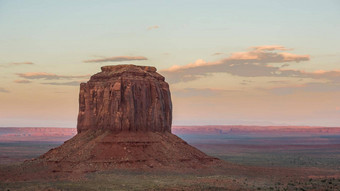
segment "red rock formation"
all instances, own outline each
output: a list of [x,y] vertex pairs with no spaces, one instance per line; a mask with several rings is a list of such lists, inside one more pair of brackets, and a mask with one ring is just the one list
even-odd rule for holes
[[200,168],[219,163],[218,159],[209,156],[189,145],[171,132],[172,108],[170,93],[168,84],[164,81],[164,77],[156,73],[156,68],[152,67],[130,65],[102,66],[102,72],[93,75],[87,83],[81,84],[79,100],[78,134],[59,147],[49,151],[34,161],[32,165],[43,165],[53,172],[88,172],[119,168],[131,168],[140,169],[147,168],[180,170],[185,169]]
[[80,85],[78,122],[77,129],[78,133],[90,129],[94,130],[105,129],[115,131],[138,131],[171,132],[172,108],[171,98],[168,84],[164,81],[164,77],[157,73],[155,67],[128,65],[119,65],[115,66],[105,66],[101,68],[102,72],[93,75],[89,81]]

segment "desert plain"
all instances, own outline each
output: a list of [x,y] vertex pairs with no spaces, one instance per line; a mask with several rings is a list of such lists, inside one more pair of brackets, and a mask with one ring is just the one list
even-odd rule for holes
[[1,179],[0,186],[1,190],[340,190],[340,128],[330,127],[268,126],[172,126],[172,132],[196,148],[211,156],[219,158],[223,161],[223,165],[209,169],[175,170],[159,170],[150,168],[125,170],[120,169],[85,173],[60,173],[56,172],[48,176],[37,176],[33,178],[21,175],[25,170],[21,169],[22,162],[29,161],[40,156],[49,150],[58,146],[76,134],[76,128],[0,128],[0,169]]

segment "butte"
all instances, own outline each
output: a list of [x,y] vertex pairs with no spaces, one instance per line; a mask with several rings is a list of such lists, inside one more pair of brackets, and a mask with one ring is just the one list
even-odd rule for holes
[[155,67],[130,65],[103,66],[100,72],[92,76],[88,82],[80,84],[78,121],[77,126],[77,135],[58,147],[49,151],[34,161],[47,165],[54,172],[88,172],[112,169],[195,169],[207,167],[219,163],[219,159],[211,157],[191,146],[171,132],[172,114],[172,108],[171,95],[168,84],[163,76],[157,73]]

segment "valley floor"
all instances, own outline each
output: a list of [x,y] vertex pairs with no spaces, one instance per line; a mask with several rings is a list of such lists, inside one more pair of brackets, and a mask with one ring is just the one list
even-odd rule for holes
[[0,142],[0,186],[0,190],[340,190],[340,137],[336,135],[318,136],[291,136],[287,137],[238,135],[221,134],[217,135],[179,134],[178,136],[202,151],[225,161],[225,165],[208,170],[179,171],[175,172],[150,170],[111,170],[103,172],[94,172],[82,174],[73,173],[65,174],[55,174],[56,179],[41,178],[32,180],[26,179],[13,182],[6,178],[6,174],[19,167],[23,161],[38,157],[50,149],[61,145],[62,141],[14,141]]

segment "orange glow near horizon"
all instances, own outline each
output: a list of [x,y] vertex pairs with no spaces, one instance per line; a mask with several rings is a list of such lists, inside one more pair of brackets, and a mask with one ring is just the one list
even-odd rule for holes
[[[174,125],[212,125],[216,124],[340,126],[340,69],[339,6],[333,1],[311,2],[307,8],[304,2],[295,2],[293,10],[290,2],[273,1],[263,2],[256,1],[207,3],[199,2],[185,7],[172,2],[128,2],[104,1],[100,3],[89,1],[40,1],[36,3],[12,1],[1,1],[0,6],[0,127],[75,127],[77,123],[79,84],[88,81],[90,76],[100,71],[100,67],[107,65],[126,64],[147,65],[156,67],[159,73],[165,77],[170,86],[173,101]],[[78,7],[76,11],[69,7]]]

